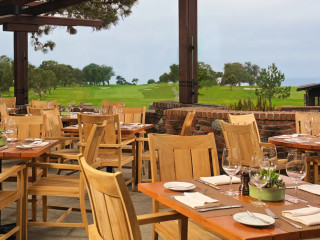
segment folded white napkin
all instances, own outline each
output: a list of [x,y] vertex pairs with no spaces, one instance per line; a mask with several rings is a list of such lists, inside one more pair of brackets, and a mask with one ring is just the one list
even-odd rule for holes
[[43,142],[42,140],[40,141],[35,141],[29,144],[20,144],[19,146],[27,148],[30,147],[41,147],[45,146],[49,144],[49,142]]
[[219,200],[213,199],[209,197],[202,194],[203,193],[195,192],[191,193],[185,192],[184,195],[178,196],[174,196],[175,199],[180,202],[192,208],[198,208],[205,207],[218,206],[219,204]]
[[288,210],[282,211],[282,214],[283,216],[306,225],[309,226],[320,224],[320,208],[314,207],[305,207],[307,208],[303,208],[292,210]]
[[[200,177],[200,179],[206,182],[216,185],[222,185],[229,184],[230,182],[230,177],[226,175],[219,175],[221,176],[207,177]],[[233,176],[232,179],[232,183],[239,183],[241,182],[240,178]]]
[[320,195],[320,185],[316,184],[306,184],[298,186],[298,190],[299,189],[315,194]]

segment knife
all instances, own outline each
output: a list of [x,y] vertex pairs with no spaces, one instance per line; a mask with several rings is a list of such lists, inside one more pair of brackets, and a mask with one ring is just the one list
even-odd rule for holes
[[203,180],[199,179],[195,179],[195,181],[199,182],[211,187],[216,189],[219,190],[220,190],[220,188],[213,184],[206,182]]
[[216,210],[225,209],[236,208],[240,208],[243,206],[241,205],[231,205],[229,206],[225,206],[215,207],[201,208],[196,211],[201,212]]

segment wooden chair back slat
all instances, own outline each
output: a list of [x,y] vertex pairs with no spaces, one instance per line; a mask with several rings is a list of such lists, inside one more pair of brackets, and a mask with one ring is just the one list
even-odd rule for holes
[[9,108],[15,108],[16,106],[16,97],[11,97],[7,98],[0,98],[0,104],[3,103],[5,103],[8,109]]
[[296,112],[295,117],[296,129],[296,133],[303,134],[310,134],[310,132],[306,129],[305,124],[306,119],[313,117],[313,124],[312,135],[316,135],[320,134],[320,128],[319,130],[320,122],[320,115],[319,113],[301,112]]
[[63,128],[59,110],[56,107],[55,109],[45,110],[42,109],[40,112],[41,114],[46,116],[46,137],[55,138],[59,138],[63,136],[62,128]]
[[180,135],[183,136],[188,136],[192,135],[192,123],[196,113],[195,111],[191,112],[188,112],[184,121],[181,131]]
[[[152,177],[152,182],[165,181],[171,181],[199,177],[218,175],[220,174],[217,153],[214,136],[211,132],[207,135],[189,136],[166,135],[154,134],[149,134],[149,142],[151,163]],[[159,169],[157,166],[159,161]]]
[[88,191],[93,213],[94,224],[97,228],[98,232],[102,239],[120,240],[124,239],[133,240],[141,240],[141,235],[136,215],[132,201],[131,201],[129,193],[121,173],[108,173],[97,170],[91,167],[86,163],[85,158],[81,158],[80,161],[82,170]]
[[230,124],[225,122],[221,120],[220,122],[225,141],[226,147],[230,149],[234,148],[239,149],[240,154],[241,158],[241,166],[251,166],[251,157],[261,153],[260,145],[256,136],[253,123],[242,125]]
[[0,103],[0,115],[2,119],[9,116],[9,114],[7,108],[6,103]]
[[260,143],[260,136],[257,124],[255,117],[253,113],[249,113],[251,114],[239,115],[234,115],[228,114],[228,117],[229,123],[234,124],[239,124],[241,125],[253,123],[255,133]]
[[131,108],[123,107],[119,112],[120,119],[125,123],[138,123],[145,124],[145,116],[146,108],[145,106],[143,107]]
[[58,108],[58,105],[56,100],[48,101],[32,100],[30,106],[32,108],[37,108],[48,109],[49,104],[50,105],[52,109],[53,108]]
[[113,109],[119,107],[124,107],[125,105],[125,103],[123,102],[117,102],[103,101],[102,104],[101,109],[103,109],[105,114],[110,115],[114,114]]
[[15,120],[17,125],[17,131],[13,137],[15,137],[19,140],[24,140],[27,138],[43,138],[45,137],[46,129],[46,123],[45,125],[46,120],[46,116],[9,116],[5,118],[4,119],[4,120],[10,118]]

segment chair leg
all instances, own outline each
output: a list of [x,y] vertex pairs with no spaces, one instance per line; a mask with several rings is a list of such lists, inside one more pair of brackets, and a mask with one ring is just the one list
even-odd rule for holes
[[79,182],[80,180],[80,185],[79,183],[80,189],[79,194],[80,194],[79,198],[80,204],[80,209],[83,222],[85,230],[88,236],[88,223],[86,211],[85,201],[85,197],[84,188],[85,188],[84,184],[84,180],[82,176],[81,175]]
[[152,240],[158,240],[159,236],[157,232],[155,230],[155,224],[152,224]]
[[319,184],[319,166],[318,162],[314,161],[313,164],[314,178],[314,184]]
[[27,228],[28,210],[28,196],[27,192],[28,180],[28,173],[27,175],[28,168],[26,168],[23,170],[22,193],[21,208],[22,212],[21,229],[21,238],[24,239],[22,240],[27,239]]
[[48,210],[48,198],[47,196],[43,196],[42,199],[42,210],[43,218],[43,222],[47,222]]
[[16,206],[16,224],[19,228],[19,229],[16,233],[16,240],[21,240],[22,238],[22,229],[23,231],[22,222],[22,201],[24,200],[20,199],[18,201],[17,199]]

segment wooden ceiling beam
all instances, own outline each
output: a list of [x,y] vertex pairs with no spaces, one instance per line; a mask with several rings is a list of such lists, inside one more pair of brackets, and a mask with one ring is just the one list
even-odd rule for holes
[[56,0],[54,1],[46,2],[42,4],[36,6],[30,7],[23,9],[21,13],[24,14],[37,15],[56,10],[66,8],[73,5],[79,4],[88,0]]
[[56,17],[46,16],[33,16],[23,15],[20,15],[16,16],[12,16],[8,17],[0,18],[0,24],[9,23],[19,24],[40,25],[47,25],[68,26],[82,26],[97,27],[101,27],[102,25],[102,21],[100,20],[83,19],[69,18]]
[[7,31],[20,32],[37,32],[39,27],[38,25],[22,24],[10,23],[7,23],[3,24],[3,31]]

